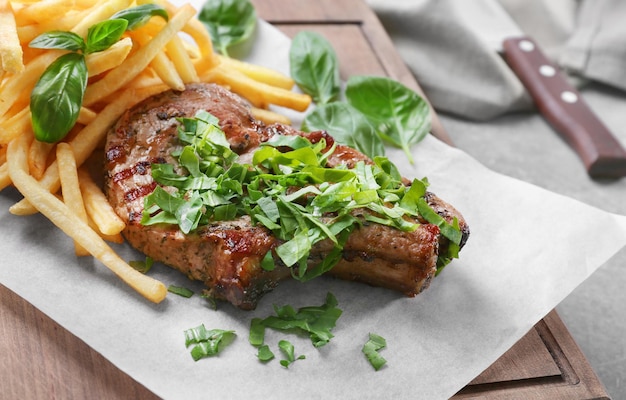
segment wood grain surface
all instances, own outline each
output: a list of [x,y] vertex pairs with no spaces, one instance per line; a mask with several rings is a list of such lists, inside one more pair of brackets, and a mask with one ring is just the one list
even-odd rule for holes
[[[149,400],[157,397],[61,326],[5,287],[0,286],[0,399],[132,399]],[[495,363],[456,395],[454,399],[608,399],[603,387],[557,314],[553,311]],[[330,39],[341,60],[343,78],[353,74],[371,74],[388,75],[419,91],[419,86],[395,51],[391,42],[373,13],[361,0],[253,0],[259,15],[290,36],[303,29],[318,31]],[[445,141],[450,140],[435,118],[434,128],[438,137]]]

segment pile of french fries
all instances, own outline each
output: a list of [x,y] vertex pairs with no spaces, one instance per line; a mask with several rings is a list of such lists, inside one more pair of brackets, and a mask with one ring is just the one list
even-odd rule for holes
[[72,0],[14,1],[0,0],[0,190],[12,185],[25,197],[10,208],[12,215],[29,215],[40,212],[74,240],[76,256],[91,255],[98,259],[124,281],[150,301],[158,303],[165,298],[167,290],[164,284],[135,270],[117,255],[107,242],[121,243],[125,224],[114,212],[90,170],[91,160],[102,159],[101,150],[107,131],[126,110],[150,96],[170,88],[182,90],[187,82],[213,82],[224,86],[248,100],[256,117],[268,123],[275,122],[290,123],[283,115],[268,109],[272,105],[302,111],[309,106],[311,98],[292,90],[294,83],[291,78],[270,69],[224,57],[215,53],[205,27],[195,18],[196,10],[188,5],[178,7],[168,2],[155,1],[168,10],[169,21],[154,16],[145,26],[127,33],[123,39],[105,51],[87,55],[89,82],[77,124],[63,141],[55,144],[40,142],[34,138],[30,118],[30,93],[42,73],[62,52],[55,50],[30,49],[27,44],[39,35],[53,30],[72,31],[84,37],[89,27],[108,18],[118,11],[144,3],[138,0]]

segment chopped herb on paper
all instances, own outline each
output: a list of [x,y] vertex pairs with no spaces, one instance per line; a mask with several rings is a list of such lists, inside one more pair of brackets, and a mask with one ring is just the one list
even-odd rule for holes
[[203,324],[195,328],[189,329],[184,332],[185,338],[185,346],[188,347],[193,344],[194,346],[191,350],[191,355],[195,362],[199,360],[199,359],[216,355],[225,347],[233,341],[236,335],[234,331],[217,329],[207,330]]
[[362,351],[365,355],[369,362],[376,371],[380,370],[386,363],[386,359],[379,354],[379,350],[380,350],[386,347],[386,341],[383,337],[373,333],[369,333],[369,340],[365,344],[362,349]]

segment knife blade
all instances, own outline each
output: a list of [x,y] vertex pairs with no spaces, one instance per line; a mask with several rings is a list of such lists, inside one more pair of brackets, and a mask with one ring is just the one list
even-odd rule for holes
[[532,98],[539,112],[579,156],[589,176],[593,178],[618,178],[626,176],[626,150],[589,106],[578,90],[571,85],[559,67],[548,58],[538,44],[530,35],[524,34],[511,17],[496,0],[452,0],[459,11],[458,15],[469,29],[476,34],[490,48],[501,54],[508,65],[522,83]]

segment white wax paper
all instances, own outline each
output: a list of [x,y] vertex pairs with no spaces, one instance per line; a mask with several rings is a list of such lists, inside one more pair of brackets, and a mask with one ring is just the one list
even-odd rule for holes
[[[150,303],[134,292],[97,261],[90,258],[76,259],[71,241],[42,216],[16,217],[7,212],[10,205],[22,197],[10,188],[0,193],[0,282],[36,306],[150,390],[166,399],[213,398],[246,399],[321,398],[363,399],[374,398],[448,399],[497,359],[586,278],[626,244],[626,219],[513,179],[492,172],[461,151],[428,137],[414,148],[415,165],[410,165],[401,151],[390,150],[387,155],[398,164],[405,177],[429,177],[431,190],[460,210],[470,224],[471,236],[459,259],[450,264],[423,294],[410,299],[391,291],[324,277],[306,284],[286,281],[262,300],[256,311],[243,312],[221,302],[215,312],[197,295],[189,299],[170,294],[160,305]],[[343,313],[334,331],[335,337],[324,347],[315,349],[307,338],[268,330],[266,342],[280,359],[277,341],[288,338],[295,345],[295,354],[307,356],[285,369],[276,360],[262,365],[247,338],[251,318],[271,315],[273,305],[291,304],[295,307],[322,304],[328,291],[336,296]],[[207,327],[236,330],[237,339],[218,356],[194,362],[184,344],[183,330],[203,324]],[[287,71],[288,40],[266,24],[261,24],[252,59]],[[376,373],[360,351],[371,331],[387,338],[388,347],[380,352],[389,363]],[[163,265],[156,265],[150,274],[166,283],[189,287],[199,293],[202,287]],[[144,257],[125,245],[117,248],[126,260],[140,260]]]

